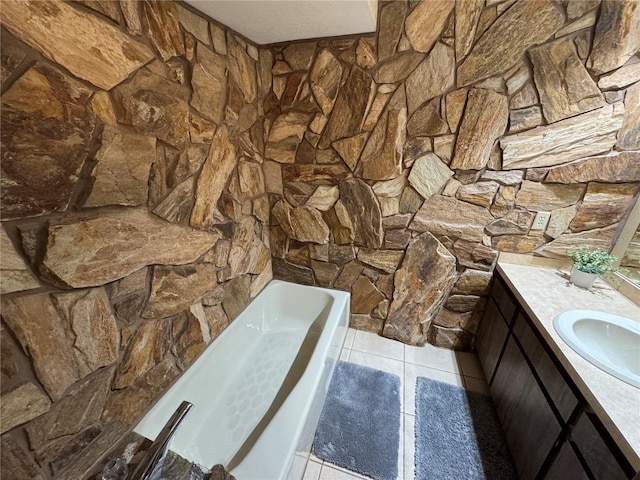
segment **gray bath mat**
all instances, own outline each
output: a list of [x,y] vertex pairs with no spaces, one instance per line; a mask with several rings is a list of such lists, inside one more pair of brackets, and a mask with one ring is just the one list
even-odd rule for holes
[[416,439],[415,462],[415,480],[485,479],[490,480],[516,480],[517,476],[491,397],[456,386],[418,376],[416,390],[416,414],[415,425]]
[[378,480],[396,479],[398,472],[398,460],[400,415],[400,380],[398,376],[355,364],[340,361],[337,363],[315,436],[313,447],[314,454],[322,459],[337,465]]

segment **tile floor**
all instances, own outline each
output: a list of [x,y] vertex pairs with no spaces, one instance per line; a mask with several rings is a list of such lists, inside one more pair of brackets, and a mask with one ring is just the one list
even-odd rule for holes
[[[476,354],[456,352],[427,345],[423,347],[410,346],[367,332],[349,329],[341,355],[341,360],[348,361],[398,375],[401,380],[401,386],[403,393],[401,400],[401,424],[398,468],[399,472],[398,479],[414,480],[414,439],[415,389],[417,376],[426,377],[453,384],[484,393],[488,393],[488,387]],[[302,480],[349,480],[366,478],[317,458],[312,453]]]

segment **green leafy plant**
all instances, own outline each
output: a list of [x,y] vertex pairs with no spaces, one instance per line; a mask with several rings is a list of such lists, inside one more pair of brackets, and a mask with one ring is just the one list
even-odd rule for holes
[[613,264],[619,258],[615,255],[612,255],[597,248],[591,251],[588,247],[584,246],[576,249],[570,250],[568,252],[573,264],[574,268],[583,272],[599,275],[603,274],[613,269]]

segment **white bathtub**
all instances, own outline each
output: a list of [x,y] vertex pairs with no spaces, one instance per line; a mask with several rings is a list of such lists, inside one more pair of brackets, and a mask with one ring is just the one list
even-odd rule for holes
[[222,463],[239,480],[298,479],[302,476],[332,374],[348,329],[349,315],[349,293],[299,285],[273,280],[223,333],[217,338],[156,404],[135,428],[136,432],[153,440],[174,411],[184,399],[195,406],[174,437],[170,449],[187,459],[206,468]]

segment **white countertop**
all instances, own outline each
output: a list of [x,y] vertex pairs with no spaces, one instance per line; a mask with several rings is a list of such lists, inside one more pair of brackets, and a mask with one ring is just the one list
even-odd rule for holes
[[553,319],[559,314],[567,310],[583,309],[601,311],[623,316],[640,322],[640,308],[599,278],[589,291],[569,283],[569,269],[554,267],[548,262],[543,266],[510,263],[512,258],[505,259],[501,256],[497,268],[559,360],[603,424],[636,470],[640,470],[640,390],[610,375],[592,364],[569,347],[559,336],[553,326]]

